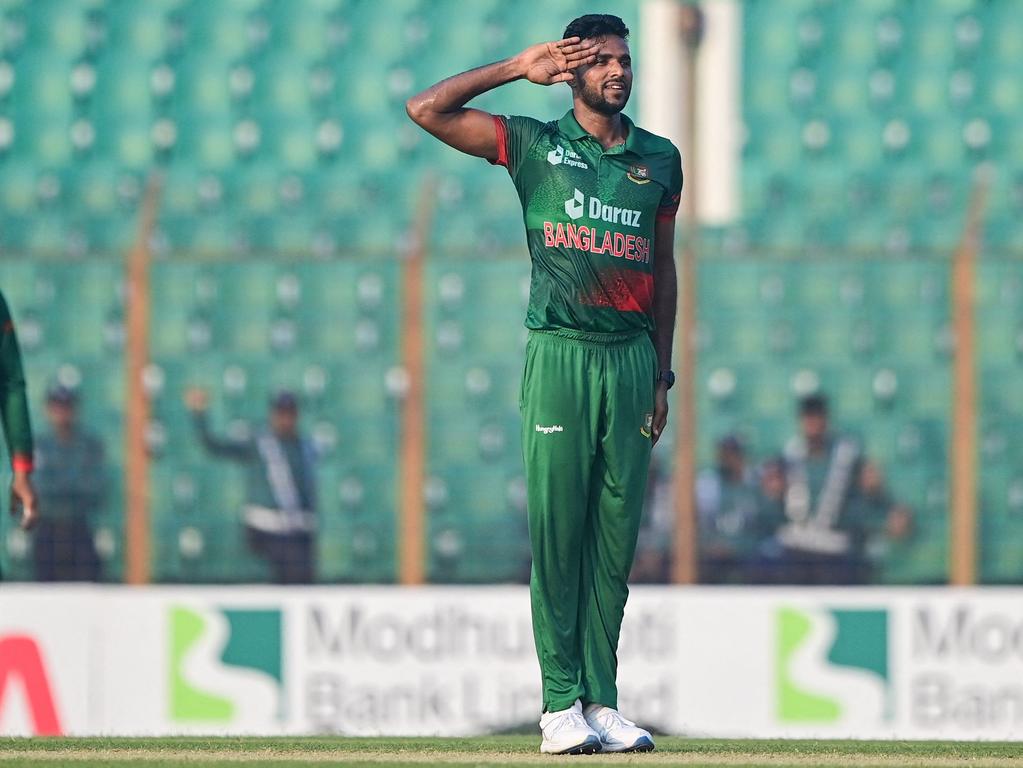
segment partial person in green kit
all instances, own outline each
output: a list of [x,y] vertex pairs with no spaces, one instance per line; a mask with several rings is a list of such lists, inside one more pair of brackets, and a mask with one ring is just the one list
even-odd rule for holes
[[31,529],[37,520],[36,495],[31,482],[31,474],[33,470],[33,442],[22,362],[13,321],[5,298],[0,293],[0,417],[10,458],[13,475],[10,491],[10,514],[20,518],[20,526],[25,530]]
[[[622,112],[630,96],[633,78],[627,26],[615,15],[586,15],[569,23],[562,40],[531,46],[516,56],[448,78],[408,100],[407,111],[414,121],[448,145],[507,168],[523,206],[532,275],[526,326],[530,329],[521,395],[530,538],[532,550],[531,596],[534,634],[543,682],[542,752],[647,751],[655,748],[650,735],[617,712],[617,647],[642,509],[650,451],[665,428],[676,301],[676,274],[673,256],[674,227],[682,186],[681,157],[670,141],[638,128]],[[463,106],[478,95],[519,78],[542,85],[568,83],[573,96],[573,108],[555,122],[493,115]]]

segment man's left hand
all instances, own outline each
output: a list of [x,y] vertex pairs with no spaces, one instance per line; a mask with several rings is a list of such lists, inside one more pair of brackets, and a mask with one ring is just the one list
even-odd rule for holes
[[667,395],[668,387],[666,382],[658,382],[655,394],[655,400],[652,424],[652,445],[656,445],[666,425],[668,413],[668,404]]
[[913,528],[913,517],[909,508],[904,505],[897,505],[889,511],[885,525],[886,532],[889,538],[896,540],[902,540],[908,538],[912,532]]
[[28,472],[15,470],[11,486],[10,510],[12,515],[21,517],[20,525],[23,530],[30,530],[37,523],[38,513],[36,509],[36,497]]

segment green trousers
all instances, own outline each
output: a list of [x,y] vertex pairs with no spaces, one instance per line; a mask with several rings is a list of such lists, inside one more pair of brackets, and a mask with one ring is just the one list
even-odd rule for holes
[[533,332],[529,336],[520,400],[532,562],[530,589],[534,638],[542,674],[544,711],[557,711],[571,707],[576,699],[617,708],[617,645],[628,591],[627,578],[632,564],[642,511],[651,449],[650,431],[656,374],[656,358],[649,335],[616,336],[565,331]]

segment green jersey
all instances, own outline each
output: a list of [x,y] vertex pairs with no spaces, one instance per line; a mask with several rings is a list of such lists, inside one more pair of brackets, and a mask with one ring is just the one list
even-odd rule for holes
[[671,141],[642,130],[622,115],[627,131],[626,143],[606,149],[580,126],[571,110],[556,122],[543,123],[531,118],[494,116],[498,139],[498,164],[506,167],[516,187],[522,205],[532,268],[530,298],[525,325],[534,330],[570,329],[598,333],[623,333],[652,330],[654,231],[656,218],[673,218],[677,212],[682,186],[681,155]]
[[14,326],[6,301],[0,293],[0,415],[12,465],[15,470],[31,471],[33,467],[33,443],[22,363]]

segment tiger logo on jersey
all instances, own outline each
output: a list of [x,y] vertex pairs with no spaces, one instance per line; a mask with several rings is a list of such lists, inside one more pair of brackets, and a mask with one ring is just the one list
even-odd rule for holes
[[646,413],[644,416],[644,425],[640,428],[640,432],[643,437],[648,438],[652,437],[652,429],[653,413]]
[[634,164],[630,168],[627,174],[628,179],[637,184],[645,184],[650,182],[649,169],[646,165]]

